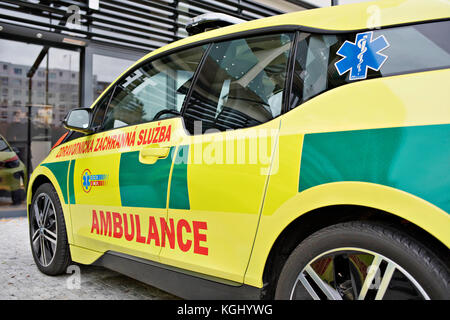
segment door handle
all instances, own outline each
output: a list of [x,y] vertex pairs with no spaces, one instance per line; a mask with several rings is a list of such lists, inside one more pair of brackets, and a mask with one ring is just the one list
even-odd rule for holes
[[159,159],[165,158],[169,155],[170,149],[170,147],[159,147],[158,145],[154,145],[152,146],[146,147],[142,149],[141,150],[139,154],[139,161],[142,163],[149,164],[153,164]]

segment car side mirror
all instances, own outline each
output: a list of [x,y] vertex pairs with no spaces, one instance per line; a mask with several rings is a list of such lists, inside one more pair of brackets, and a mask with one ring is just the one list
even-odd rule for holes
[[90,108],[77,108],[79,109],[74,109],[69,112],[63,121],[64,127],[68,129],[88,134],[93,132],[92,128],[89,127],[90,123],[92,111]]

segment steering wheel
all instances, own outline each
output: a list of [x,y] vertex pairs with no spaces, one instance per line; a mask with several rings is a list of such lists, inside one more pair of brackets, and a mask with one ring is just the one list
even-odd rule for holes
[[159,119],[162,115],[166,114],[181,115],[179,111],[171,109],[166,109],[159,111],[154,117],[152,120],[153,121]]

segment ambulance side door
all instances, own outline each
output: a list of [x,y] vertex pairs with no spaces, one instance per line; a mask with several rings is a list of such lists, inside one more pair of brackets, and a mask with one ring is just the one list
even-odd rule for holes
[[98,251],[115,251],[152,260],[158,260],[161,245],[149,236],[155,223],[162,224],[167,214],[168,186],[174,151],[179,140],[178,135],[183,129],[180,113],[187,89],[204,52],[203,46],[177,52],[143,62],[123,76],[116,82],[104,116],[94,137],[95,141],[92,152],[76,163],[74,168],[75,202],[71,208],[75,213],[74,231],[78,245]]
[[264,199],[266,183],[273,167],[272,162],[278,135],[287,68],[293,37],[291,32],[241,38],[212,44],[205,58],[184,110],[183,117],[187,134],[182,138],[174,164],[171,179],[168,218],[176,232],[176,240],[162,249],[160,259],[162,263],[238,283],[242,283],[251,252]]

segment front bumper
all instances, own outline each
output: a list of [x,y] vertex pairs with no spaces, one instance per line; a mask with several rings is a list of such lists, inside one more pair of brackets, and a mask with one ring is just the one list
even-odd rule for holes
[[10,191],[17,191],[15,190],[25,189],[26,185],[25,181],[26,178],[25,169],[22,165],[18,167],[9,169],[5,168],[0,168],[0,190],[12,192]]

